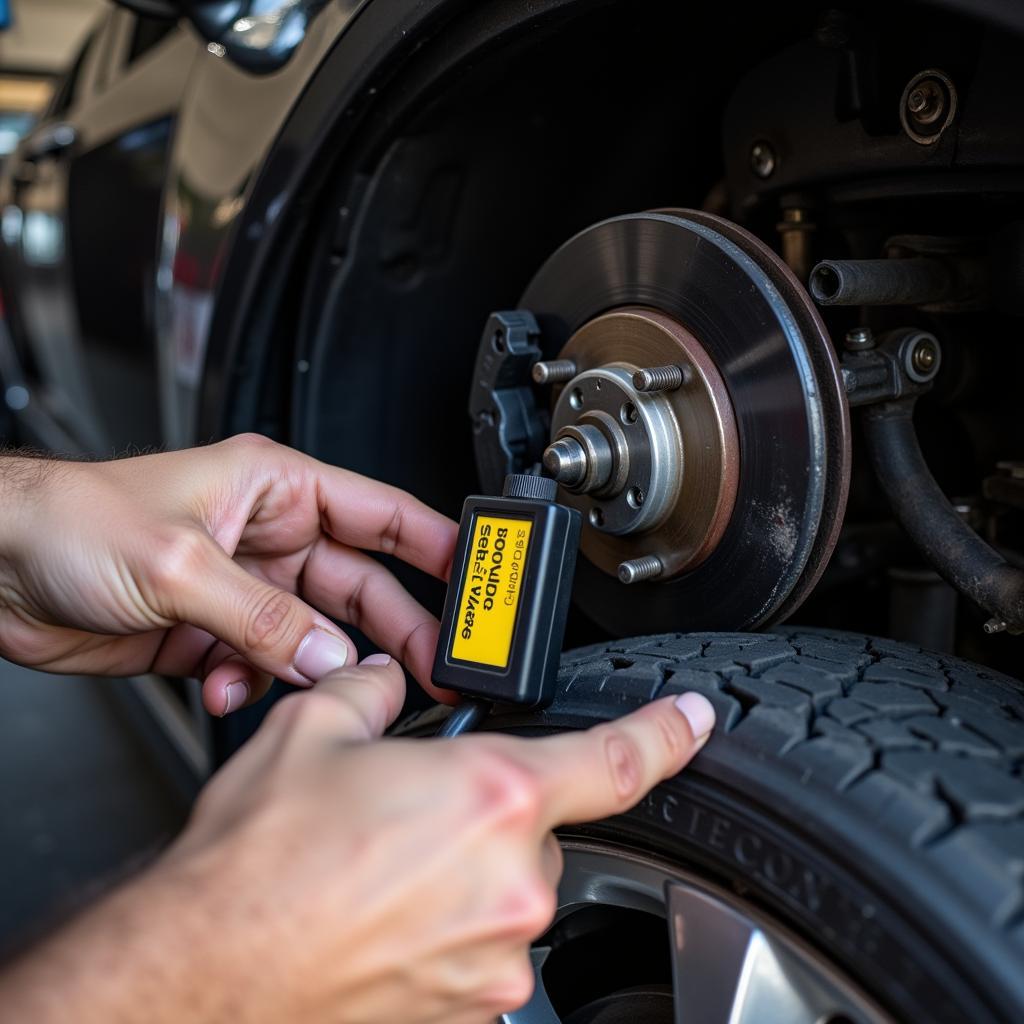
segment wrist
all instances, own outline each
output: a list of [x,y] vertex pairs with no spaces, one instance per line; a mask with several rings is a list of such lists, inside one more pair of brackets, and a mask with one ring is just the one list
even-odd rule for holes
[[0,558],[5,561],[14,560],[34,542],[39,543],[41,521],[45,522],[45,507],[59,480],[79,465],[45,457],[12,454],[0,456]]

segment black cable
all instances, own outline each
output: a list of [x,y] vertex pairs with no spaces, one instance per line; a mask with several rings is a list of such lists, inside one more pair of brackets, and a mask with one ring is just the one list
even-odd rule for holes
[[473,731],[485,720],[491,710],[491,706],[489,702],[473,698],[465,698],[452,712],[437,732],[437,738],[449,738]]

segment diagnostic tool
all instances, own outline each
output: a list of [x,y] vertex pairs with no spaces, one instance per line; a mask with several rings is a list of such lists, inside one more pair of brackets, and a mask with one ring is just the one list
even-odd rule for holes
[[464,505],[432,676],[436,684],[473,698],[540,707],[552,701],[567,616],[581,528],[580,513],[555,502],[557,484],[551,479],[525,474],[508,475],[501,497],[470,496]]

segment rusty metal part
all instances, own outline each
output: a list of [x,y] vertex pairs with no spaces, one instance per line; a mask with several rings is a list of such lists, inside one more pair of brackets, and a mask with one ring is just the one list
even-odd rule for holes
[[1024,633],[1024,570],[1012,566],[967,524],[945,496],[927,467],[919,447],[912,419],[915,398],[866,407],[863,418],[865,439],[874,470],[900,524],[930,564],[954,587],[991,615],[1000,632]]
[[900,100],[900,117],[902,126],[908,137],[920,145],[932,145],[937,143],[956,116],[958,103],[957,90],[948,75],[937,69],[929,69],[916,74],[907,84]]
[[[672,482],[673,490],[662,498],[663,510],[654,507],[656,486],[641,479],[637,467],[630,472],[617,493],[627,505],[632,485],[643,495],[641,503],[652,524],[649,528],[611,535],[614,510],[609,501],[599,502],[603,529],[585,529],[580,548],[588,559],[611,576],[618,575],[620,564],[651,555],[662,564],[662,580],[697,566],[713,552],[727,527],[735,502],[740,470],[738,434],[728,392],[719,371],[694,335],[671,317],[642,307],[627,307],[606,313],[585,324],[569,340],[558,357],[575,363],[582,373],[558,393],[551,421],[556,436],[567,428],[577,382],[593,374],[619,371],[625,383],[641,367],[686,364],[692,371],[688,382],[676,389],[647,394],[635,392],[631,399],[640,415],[632,430],[641,435],[648,405],[662,407],[676,425],[674,454],[681,469]],[[588,515],[596,504],[592,496],[569,494],[561,499]],[[575,424],[587,423],[588,403],[575,410]],[[610,401],[620,406],[618,393]],[[592,384],[602,383],[597,375]]]
[[775,226],[779,232],[783,259],[800,282],[806,282],[811,268],[811,237],[816,228],[809,218],[809,211],[803,207],[792,206],[783,209],[783,220]]

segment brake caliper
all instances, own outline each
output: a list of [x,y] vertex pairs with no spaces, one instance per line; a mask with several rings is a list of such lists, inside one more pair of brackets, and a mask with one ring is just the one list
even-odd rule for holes
[[493,312],[487,322],[478,351],[470,395],[469,412],[473,426],[475,454],[481,484],[485,492],[498,493],[507,475],[526,471],[540,461],[548,439],[550,419],[546,410],[538,405],[531,379],[531,367],[543,357],[539,346],[540,330],[532,313],[524,310]]

